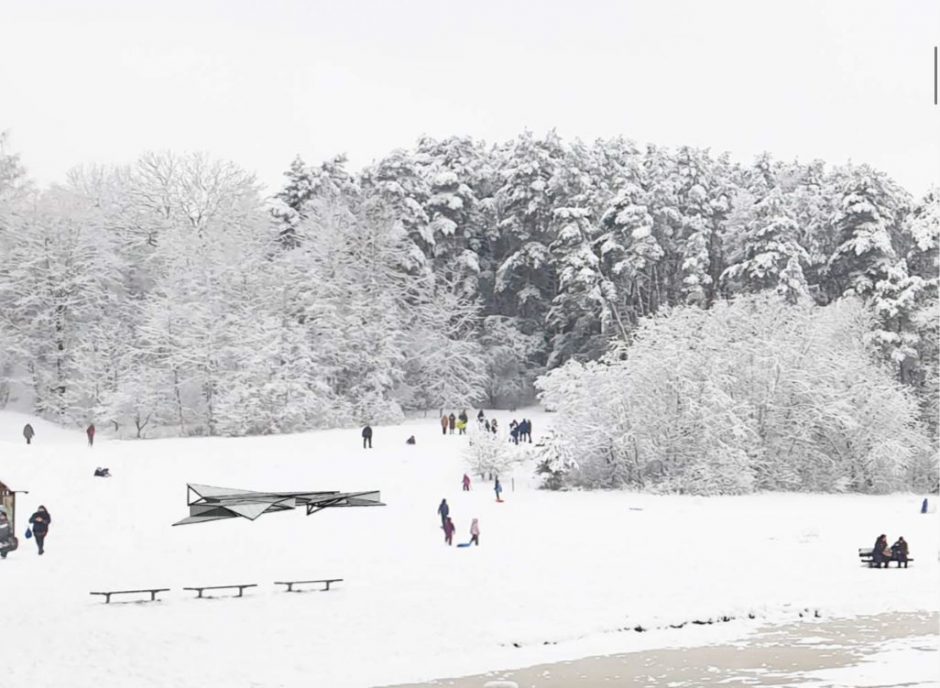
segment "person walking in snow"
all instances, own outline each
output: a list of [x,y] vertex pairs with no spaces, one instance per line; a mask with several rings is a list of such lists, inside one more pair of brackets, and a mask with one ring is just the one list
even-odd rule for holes
[[479,546],[479,539],[480,531],[478,522],[478,518],[473,518],[470,529],[471,538],[470,543],[474,545]]
[[503,489],[498,477],[495,480],[494,489],[496,496],[496,502],[502,502],[501,495]]
[[439,506],[437,512],[441,517],[442,525],[445,525],[447,520],[449,516],[449,506],[446,501],[446,499],[442,499],[442,501]]
[[86,429],[86,434],[88,439],[88,443],[89,447],[93,446],[96,430],[94,424],[90,423]]
[[37,545],[39,555],[44,554],[44,542],[48,533],[49,525],[51,522],[51,517],[46,508],[41,504],[30,518],[31,530]]
[[14,549],[12,526],[9,522],[7,515],[5,511],[0,510],[0,558],[6,558],[8,552]]
[[454,434],[454,431],[456,427],[456,417],[452,412],[448,418],[450,434]]
[[367,424],[362,430],[363,448],[372,448],[372,437],[373,433],[372,428]]
[[445,541],[447,545],[453,545],[453,535],[455,531],[455,526],[451,518],[447,517],[444,523],[443,528],[445,536]]
[[23,435],[26,439],[27,445],[31,445],[31,440],[35,434],[34,430],[31,424],[27,423],[23,429]]
[[442,415],[441,419],[442,433],[446,436],[449,424],[449,420],[446,415]]
[[928,499],[926,498],[925,497],[922,503],[920,514],[924,514],[928,513]]
[[470,477],[465,473],[462,479],[462,487],[463,491],[470,491],[471,481]]

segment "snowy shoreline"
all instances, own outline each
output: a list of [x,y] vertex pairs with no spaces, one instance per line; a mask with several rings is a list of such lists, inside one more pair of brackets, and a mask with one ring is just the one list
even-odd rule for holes
[[[460,492],[466,437],[442,435],[434,418],[375,428],[375,449],[363,451],[356,429],[240,439],[200,438],[139,442],[102,439],[90,450],[81,433],[33,420],[38,436],[31,447],[16,441],[23,415],[0,412],[0,480],[30,493],[18,497],[17,531],[39,503],[47,505],[54,519],[42,558],[29,540],[0,564],[0,605],[14,622],[0,654],[10,686],[90,688],[174,685],[178,688],[323,686],[357,688],[480,673],[495,667],[532,665],[600,654],[729,642],[767,624],[791,624],[805,608],[827,619],[893,612],[940,611],[937,513],[919,514],[920,495],[885,496],[776,494],[707,498],[611,492],[551,492],[536,490],[530,462],[505,478],[504,504],[495,502],[491,484],[474,480],[472,492]],[[263,490],[381,490],[384,508],[328,510],[310,517],[297,512],[174,528],[171,524],[186,515],[185,482]],[[860,565],[856,551],[882,532],[907,537],[915,562],[910,569],[873,570]],[[458,549],[445,546],[435,509],[443,496],[450,502],[459,541],[466,541],[471,518],[480,518],[481,547]],[[104,604],[88,591],[133,589],[147,586],[170,587],[161,603]],[[243,598],[199,600],[180,590],[184,586],[258,582]],[[323,577],[345,579],[328,593],[288,594],[276,590],[271,581]],[[733,615],[735,622],[642,632],[617,630],[660,626]],[[526,413],[539,433],[551,423],[551,415]],[[114,478],[94,479],[91,473],[96,466],[109,466]],[[495,413],[503,429],[515,414]],[[418,445],[403,443],[413,433]]]

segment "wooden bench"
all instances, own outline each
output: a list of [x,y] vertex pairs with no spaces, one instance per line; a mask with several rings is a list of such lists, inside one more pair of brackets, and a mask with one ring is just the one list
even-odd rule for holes
[[326,584],[322,591],[329,591],[331,583],[340,582],[344,579],[323,579],[319,580],[291,581],[275,581],[275,585],[287,585],[286,592],[293,592],[293,586],[306,584],[321,583]]
[[151,597],[151,601],[156,601],[156,595],[160,592],[168,591],[171,589],[165,588],[159,588],[155,589],[126,590],[118,591],[90,592],[91,595],[101,595],[106,597],[106,604],[110,603],[110,598],[112,595],[116,595],[140,593],[150,593]]
[[257,584],[235,584],[231,585],[205,586],[198,587],[196,586],[190,587],[184,587],[183,590],[197,591],[197,598],[203,598],[203,590],[238,589],[238,593],[237,597],[242,597],[244,588],[257,587]]
[[[858,555],[862,563],[872,567],[874,562],[872,557],[873,549],[871,548],[858,548]],[[899,569],[903,563],[892,557],[887,557],[883,560],[885,564],[886,569],[889,562],[893,561],[897,562]],[[908,564],[914,561],[913,557],[907,556],[906,563]]]

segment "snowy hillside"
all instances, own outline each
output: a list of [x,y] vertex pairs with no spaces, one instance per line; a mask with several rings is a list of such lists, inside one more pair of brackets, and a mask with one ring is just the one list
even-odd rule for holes
[[[554,493],[535,490],[529,465],[504,478],[506,503],[496,504],[491,486],[475,477],[472,492],[460,492],[465,437],[443,436],[435,418],[408,421],[400,426],[375,428],[374,450],[362,450],[358,429],[239,439],[99,440],[89,449],[80,430],[66,430],[20,414],[0,412],[0,480],[20,491],[16,525],[22,546],[0,563],[0,603],[8,628],[0,648],[2,686],[105,688],[121,686],[240,687],[381,685],[637,648],[716,642],[752,630],[758,623],[796,620],[799,609],[819,610],[824,618],[894,610],[940,610],[937,514],[919,515],[921,495],[861,496],[778,494],[714,498],[663,497],[619,492]],[[306,518],[301,511],[174,528],[170,524],[186,516],[186,482],[259,490],[380,490],[386,507],[328,510]],[[916,561],[908,571],[861,568],[855,551],[883,533],[906,536]],[[471,517],[480,518],[480,548],[445,547],[436,508],[443,496],[450,502],[459,541],[467,541]],[[171,587],[159,603],[104,603],[88,591],[141,588]],[[28,516],[40,504],[47,505],[53,519],[44,557],[22,536]],[[198,600],[181,586],[258,582],[242,599]],[[344,581],[328,593],[288,594],[275,589],[274,580],[343,577]],[[737,617],[732,623],[658,631],[657,626],[724,615]],[[536,441],[553,416],[534,412]],[[28,448],[20,433],[27,420],[38,434]],[[96,466],[109,466],[114,477],[96,480],[91,473]],[[501,427],[507,428],[510,414],[497,412]],[[640,625],[653,631],[616,632]],[[410,433],[417,437],[416,447],[404,444]]]

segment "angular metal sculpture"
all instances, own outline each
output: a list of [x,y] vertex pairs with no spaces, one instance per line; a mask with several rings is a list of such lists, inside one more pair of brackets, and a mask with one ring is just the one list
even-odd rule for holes
[[315,492],[290,492],[286,493],[260,492],[187,483],[187,503],[190,509],[190,516],[172,524],[179,525],[239,517],[253,521],[263,514],[305,507],[307,515],[329,507],[385,506],[380,500],[380,491],[345,493],[335,491]]

